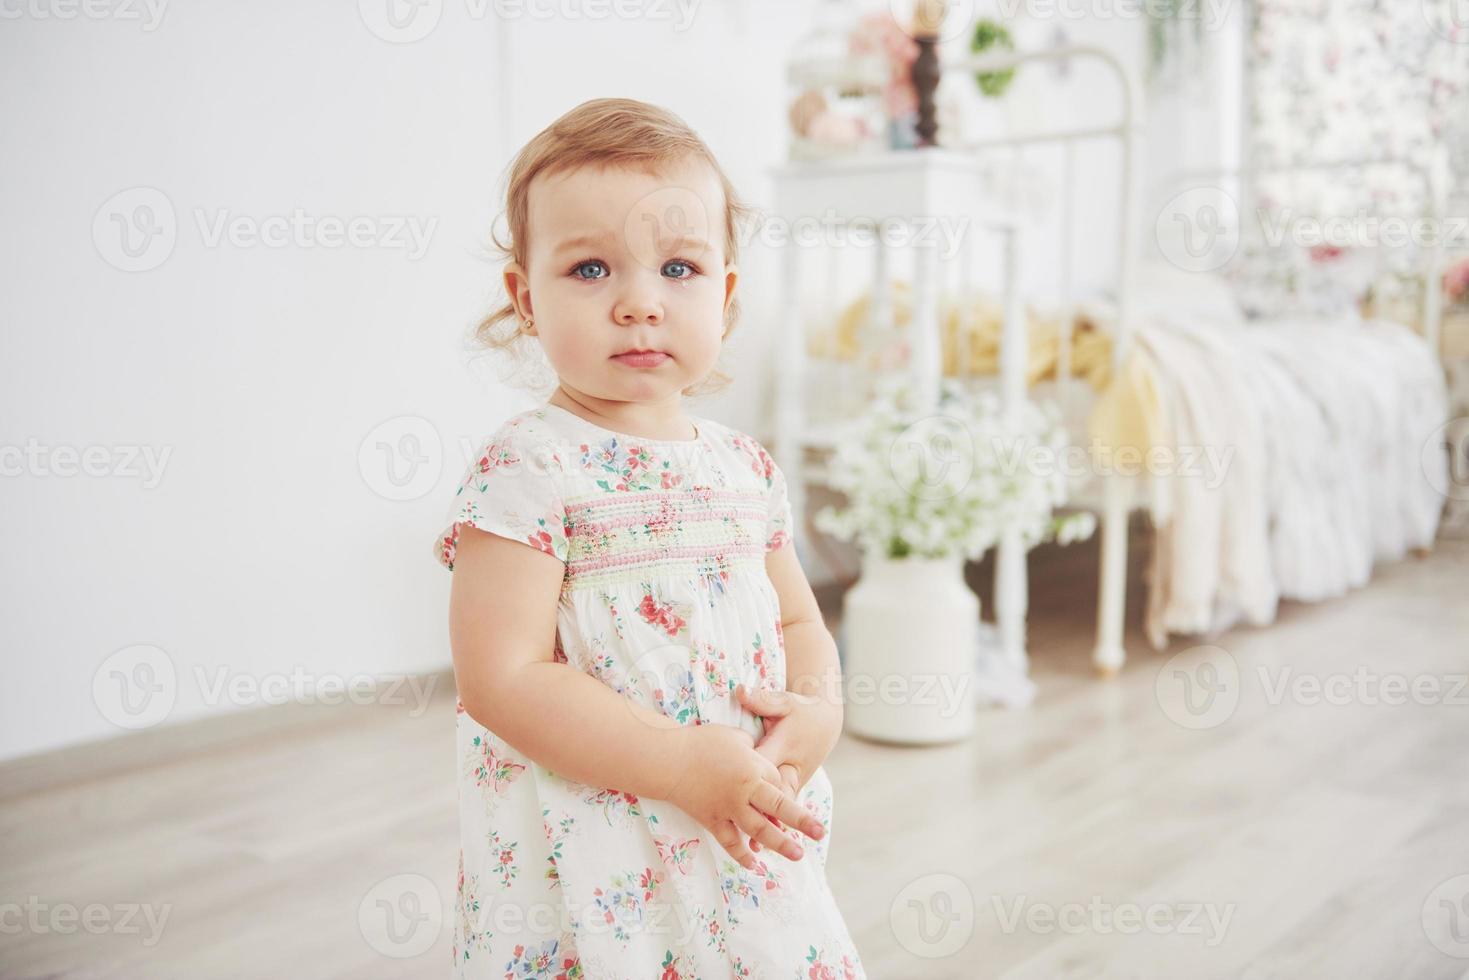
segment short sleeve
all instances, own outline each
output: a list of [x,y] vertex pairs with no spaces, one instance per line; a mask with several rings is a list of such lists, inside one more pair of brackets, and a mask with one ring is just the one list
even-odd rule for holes
[[777,550],[793,540],[792,509],[788,494],[784,472],[765,454],[769,460],[770,482],[767,506],[767,527],[765,548],[767,552]]
[[444,526],[435,545],[435,558],[452,572],[461,524],[467,524],[487,532],[529,545],[564,562],[567,558],[566,514],[558,479],[562,461],[552,444],[531,437],[519,423],[509,422],[494,434],[472,461],[457,488]]

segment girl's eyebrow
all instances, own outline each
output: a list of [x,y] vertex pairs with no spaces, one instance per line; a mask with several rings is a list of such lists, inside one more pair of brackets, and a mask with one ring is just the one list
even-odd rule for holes
[[[616,240],[616,235],[610,231],[597,234],[582,234],[561,241],[553,250],[553,255],[588,247],[594,247]],[[669,240],[656,242],[660,247],[671,252],[689,249],[697,250],[700,254],[712,250],[712,246],[704,239],[692,236],[678,236]]]
[[553,254],[558,254],[562,252],[574,249],[602,244],[616,237],[610,232],[605,232],[593,235],[583,234],[561,241],[555,248]]

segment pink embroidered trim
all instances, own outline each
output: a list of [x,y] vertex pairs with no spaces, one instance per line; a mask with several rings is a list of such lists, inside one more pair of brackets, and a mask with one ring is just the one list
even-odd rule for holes
[[[594,558],[576,559],[568,563],[568,576],[574,576],[588,572],[630,565],[648,563],[657,560],[697,559],[708,557],[709,545],[693,545],[680,547],[643,549],[618,555],[611,555]],[[761,542],[731,546],[722,551],[722,557],[727,560],[746,558],[762,558],[765,551]]]
[[593,537],[629,527],[637,528],[648,527],[654,529],[665,528],[677,521],[681,521],[687,525],[710,521],[719,522],[727,520],[744,520],[762,523],[766,520],[766,512],[759,510],[748,510],[725,509],[714,511],[700,511],[682,514],[673,513],[650,515],[643,513],[631,514],[598,521],[577,521],[571,529],[571,537]]
[[[619,509],[626,507],[637,509],[638,505],[663,500],[671,496],[668,490],[657,489],[641,492],[622,492],[606,497],[567,503],[566,508],[567,515],[610,507]],[[718,490],[710,488],[692,488],[672,495],[677,497],[694,496],[707,503],[717,501],[728,501],[760,508],[753,500],[759,498],[759,494],[749,490]]]

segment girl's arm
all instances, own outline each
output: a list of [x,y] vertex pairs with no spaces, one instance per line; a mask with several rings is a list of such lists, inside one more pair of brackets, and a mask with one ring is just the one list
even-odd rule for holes
[[815,697],[835,710],[836,728],[840,730],[842,714],[841,674],[835,639],[827,628],[815,596],[798,560],[795,546],[788,544],[767,553],[766,570],[778,597],[786,656],[787,690]]
[[456,684],[466,713],[530,759],[566,778],[600,788],[609,788],[657,799],[670,799],[684,764],[678,722],[616,693],[598,680],[553,658],[557,608],[564,570],[563,562],[533,548],[461,523],[450,599],[450,635]]
[[803,854],[797,840],[783,831],[787,826],[816,839],[824,835],[824,826],[783,787],[777,766],[755,751],[751,734],[727,725],[681,726],[677,721],[621,695],[581,670],[553,659],[557,608],[565,568],[560,560],[526,544],[460,524],[451,595],[450,626],[456,684],[466,713],[534,762],[570,780],[673,803],[707,829],[730,856],[749,869],[756,866],[750,845],[777,850],[793,861]]
[[738,690],[739,699],[748,709],[768,719],[766,734],[756,749],[781,767],[792,766],[796,770],[793,791],[804,785],[838,742],[843,723],[842,682],[836,644],[825,623],[816,600],[791,542],[766,553],[766,571],[778,596],[785,653],[787,684],[784,692]]

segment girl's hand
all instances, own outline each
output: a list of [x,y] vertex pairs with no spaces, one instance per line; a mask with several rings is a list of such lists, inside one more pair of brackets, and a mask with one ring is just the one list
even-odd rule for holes
[[754,736],[738,728],[717,723],[684,727],[673,734],[681,740],[681,776],[666,797],[708,830],[732,858],[748,869],[753,869],[756,859],[744,840],[778,852],[791,860],[799,860],[804,852],[794,835],[786,832],[774,821],[780,821],[816,840],[826,833],[820,821],[805,809],[784,786],[777,766],[754,749]]
[[[767,719],[764,734],[755,750],[777,766],[784,784],[791,795],[796,796],[830,752],[841,733],[841,708],[815,696],[763,688],[752,691],[742,684],[736,687],[736,697],[746,709]],[[751,842],[752,848],[759,850],[757,841]]]

